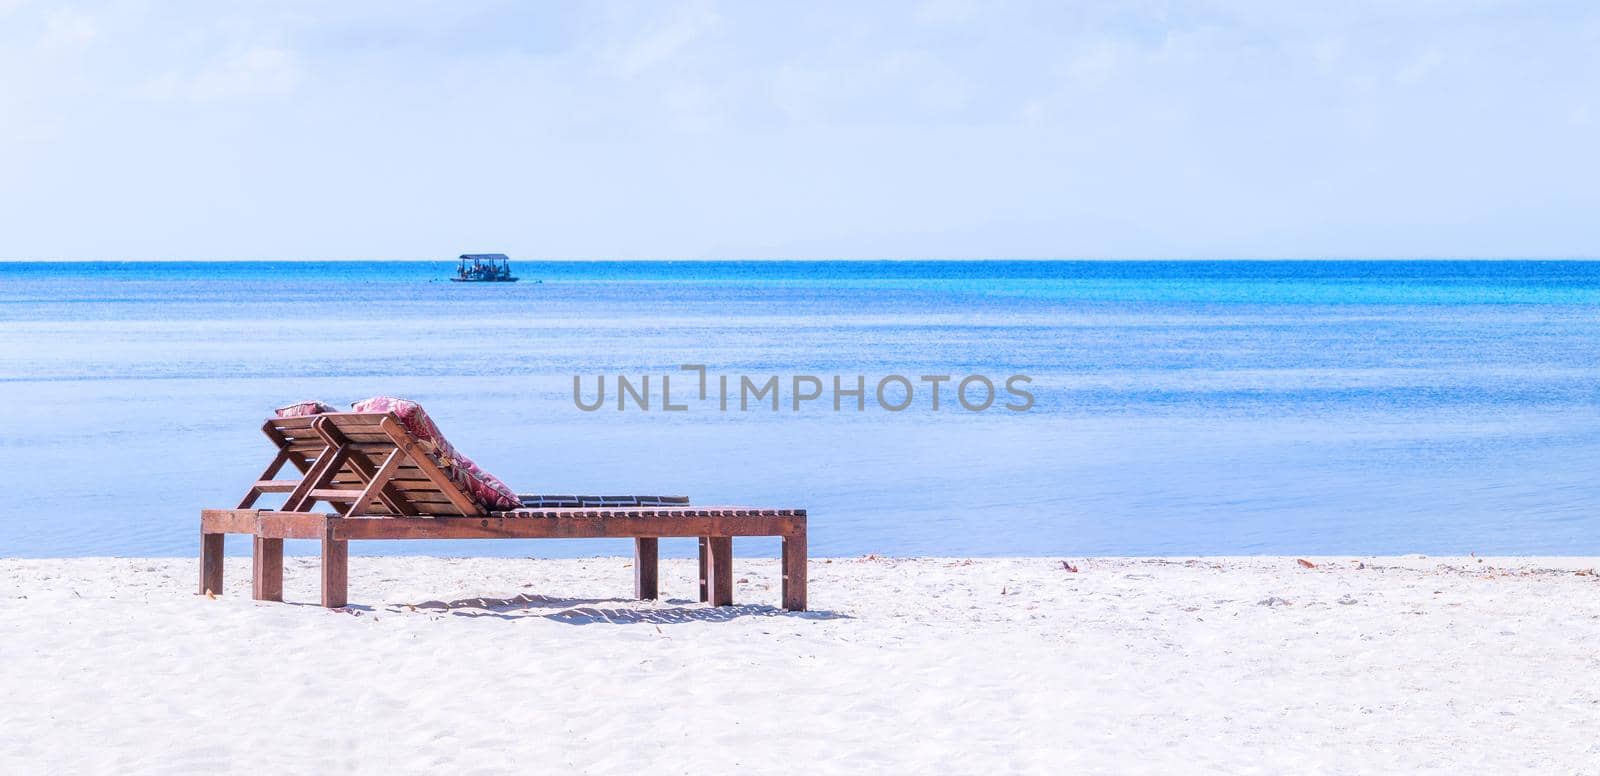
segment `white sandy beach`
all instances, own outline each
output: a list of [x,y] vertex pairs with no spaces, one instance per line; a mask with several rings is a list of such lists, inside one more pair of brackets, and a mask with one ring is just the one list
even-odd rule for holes
[[[1169,560],[1131,559],[1056,559],[953,560],[841,559],[813,561],[810,613],[776,610],[775,560],[747,560],[735,567],[741,606],[716,611],[693,601],[693,561],[663,560],[661,602],[632,602],[627,559],[537,560],[352,558],[350,610],[251,602],[246,559],[229,559],[226,596],[194,596],[195,562],[187,559],[0,560],[0,773],[192,772],[546,772],[617,773],[882,772],[924,768],[951,773],[1304,772],[1443,772],[1471,768],[1600,773],[1600,579],[1583,571],[1600,562],[1573,558],[1314,558],[1311,570],[1288,558]],[[287,560],[288,599],[314,601],[315,558]]]

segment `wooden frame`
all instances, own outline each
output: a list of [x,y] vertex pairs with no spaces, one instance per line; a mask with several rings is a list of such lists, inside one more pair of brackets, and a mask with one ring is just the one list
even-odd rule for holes
[[[732,539],[736,536],[776,536],[782,538],[782,607],[800,612],[806,609],[806,510],[675,506],[590,509],[530,508],[491,512],[484,510],[443,471],[393,414],[332,413],[314,416],[268,420],[262,429],[279,450],[236,508],[201,510],[200,593],[221,594],[225,535],[231,533],[252,535],[252,596],[258,600],[283,600],[283,539],[313,539],[322,542],[321,605],[335,608],[347,605],[349,541],[379,539],[535,538],[635,538],[635,596],[641,599],[658,598],[659,537],[699,538],[700,599],[720,607],[733,604]],[[280,509],[256,509],[255,503],[266,493],[287,493]],[[287,465],[301,473],[300,479],[276,479]],[[313,512],[316,503],[326,503],[336,511]]]

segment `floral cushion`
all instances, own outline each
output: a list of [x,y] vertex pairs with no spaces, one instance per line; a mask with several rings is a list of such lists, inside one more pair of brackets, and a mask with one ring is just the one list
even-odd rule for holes
[[280,418],[300,417],[339,411],[333,406],[320,401],[308,400],[275,409],[275,415]]
[[376,396],[352,404],[353,411],[359,413],[392,413],[418,441],[423,452],[454,482],[480,505],[488,509],[514,509],[520,506],[520,501],[516,494],[499,479],[481,469],[470,459],[460,453],[445,439],[431,419],[416,402],[385,396]]

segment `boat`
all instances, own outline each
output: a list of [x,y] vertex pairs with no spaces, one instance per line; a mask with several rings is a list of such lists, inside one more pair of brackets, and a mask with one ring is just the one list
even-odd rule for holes
[[512,275],[508,257],[504,254],[464,254],[460,256],[456,276],[449,278],[453,282],[517,282],[518,278]]

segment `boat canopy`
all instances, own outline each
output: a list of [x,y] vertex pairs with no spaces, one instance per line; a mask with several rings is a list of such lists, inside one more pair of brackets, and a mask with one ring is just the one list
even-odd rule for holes
[[453,281],[464,282],[482,281],[495,282],[513,282],[518,279],[512,276],[508,257],[504,254],[495,253],[493,254],[463,254],[459,257],[460,263]]

